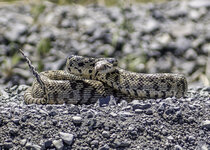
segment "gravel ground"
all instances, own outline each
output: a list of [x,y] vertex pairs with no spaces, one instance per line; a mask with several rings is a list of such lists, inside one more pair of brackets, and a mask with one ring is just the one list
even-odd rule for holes
[[26,88],[25,84],[7,89],[3,96],[0,97],[0,130],[1,134],[0,139],[0,149],[56,149],[98,149],[102,150],[115,149],[172,149],[176,150],[189,149],[208,150],[210,147],[210,87],[206,88],[190,89],[186,98],[176,99],[177,98],[157,99],[158,100],[150,99],[143,101],[134,100],[131,104],[123,100],[117,104],[112,96],[110,98],[100,99],[95,105],[35,105],[25,105],[23,102],[23,93]]
[[[198,1],[175,1],[156,4],[133,5],[129,7],[107,7],[95,5],[84,7],[79,5],[67,6],[57,5],[47,2],[37,5],[10,5],[0,6],[0,67],[0,149],[98,149],[102,150],[115,149],[169,149],[180,150],[185,149],[196,150],[210,150],[210,93],[209,80],[210,74],[209,70],[210,64],[210,2],[202,0]],[[24,105],[23,98],[24,92],[32,82],[33,78],[26,64],[16,51],[21,47],[39,70],[52,70],[63,69],[65,65],[65,57],[71,54],[105,57],[115,57],[119,59],[120,66],[129,70],[148,73],[163,72],[178,72],[186,75],[190,88],[185,98],[150,99],[142,101],[133,100],[130,104],[123,100],[117,105],[113,96],[98,100],[97,104],[87,105]]]

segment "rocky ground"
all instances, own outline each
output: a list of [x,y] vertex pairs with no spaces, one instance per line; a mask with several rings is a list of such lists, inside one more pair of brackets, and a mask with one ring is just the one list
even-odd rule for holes
[[20,149],[24,148],[29,149],[96,149],[104,150],[113,149],[171,149],[177,150],[188,149],[208,150],[210,147],[210,100],[209,96],[210,92],[210,87],[206,88],[190,89],[186,98],[176,99],[177,98],[157,99],[158,100],[150,99],[143,101],[134,100],[131,104],[123,101],[116,105],[113,96],[108,104],[104,104],[104,99],[100,100],[94,105],[33,105],[25,105],[22,98],[26,86],[22,85],[16,86],[6,90],[0,100],[0,149]]
[[[0,6],[0,67],[0,149],[99,149],[103,150],[114,149],[173,149],[177,150],[186,149],[197,149],[206,150],[210,149],[210,91],[209,82],[210,74],[209,70],[210,66],[210,2],[202,0],[198,1],[175,1],[156,4],[137,4],[129,6],[124,4],[113,7],[107,7],[95,5],[83,6],[78,5],[62,6],[46,2],[38,4],[17,4]],[[73,54],[103,57],[115,57],[119,59],[119,65],[131,71],[151,73],[162,72],[176,72],[185,74],[190,86],[187,97],[179,99],[173,98],[139,101],[135,100],[130,103],[123,101],[116,105],[114,97],[99,100],[95,105],[25,105],[23,101],[23,95],[28,85],[32,84],[33,78],[26,64],[18,52],[19,47],[24,50],[38,70],[55,70],[64,68],[66,56]]]

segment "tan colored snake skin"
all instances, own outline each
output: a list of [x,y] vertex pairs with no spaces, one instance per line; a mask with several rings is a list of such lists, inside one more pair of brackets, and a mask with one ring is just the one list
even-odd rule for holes
[[86,57],[71,55],[67,60],[67,69],[70,73],[81,77],[86,79],[90,79],[100,81],[106,84],[112,88],[134,98],[140,98],[138,99],[147,98],[159,98],[172,97],[174,96],[178,98],[185,96],[188,87],[186,79],[183,75],[177,74],[168,73],[148,74],[138,73],[127,71],[118,67],[117,66],[117,60],[113,58],[86,58]]
[[[167,73],[159,74],[146,74],[130,72],[117,67],[117,60],[113,58],[90,58],[79,56],[71,55],[67,60],[66,71],[61,70],[51,71],[46,71],[39,74],[38,76],[44,85],[44,89],[41,85],[37,80],[34,80],[32,87],[28,88],[24,95],[25,103],[28,104],[34,103],[39,104],[61,104],[65,103],[70,104],[89,104],[94,103],[100,98],[111,95],[120,99],[124,99],[130,101],[134,99],[159,98],[172,97],[174,96],[178,98],[185,96],[187,89],[187,83],[186,79],[183,75],[177,74],[165,74]],[[34,69],[30,67],[32,70]]]
[[26,91],[24,95],[24,99],[26,104],[33,104],[31,103],[40,104],[64,104],[62,103],[71,104],[90,104],[94,103],[100,98],[105,97],[111,95],[120,99],[122,98],[126,100],[131,100],[131,97],[121,93],[121,92],[112,89],[106,85],[99,81],[83,79],[83,78],[73,75],[63,70],[56,70],[54,71],[50,71],[40,72],[40,77],[43,82],[45,86],[46,91],[44,92],[41,86],[36,79],[34,81],[31,88],[30,86]]

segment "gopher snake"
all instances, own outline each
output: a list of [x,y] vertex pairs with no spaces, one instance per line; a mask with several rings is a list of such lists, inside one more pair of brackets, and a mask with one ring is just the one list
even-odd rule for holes
[[185,96],[187,89],[187,83],[186,79],[183,75],[177,74],[166,73],[158,74],[146,74],[130,72],[122,69],[117,66],[117,60],[113,58],[90,58],[79,56],[74,55],[70,56],[67,60],[66,66],[66,70],[45,71],[39,74],[31,64],[29,59],[25,56],[21,50],[20,50],[23,55],[26,59],[30,68],[36,78],[33,83],[32,87],[27,89],[24,95],[24,99],[26,104],[36,103],[37,104],[60,104],[64,103],[73,104],[88,104],[96,102],[100,98],[111,95],[115,97],[129,101],[133,99],[160,98],[172,97],[174,96],[178,98]]

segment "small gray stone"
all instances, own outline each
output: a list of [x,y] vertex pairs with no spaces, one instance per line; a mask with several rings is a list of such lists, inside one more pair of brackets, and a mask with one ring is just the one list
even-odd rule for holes
[[138,114],[140,114],[144,112],[143,110],[139,109],[135,109],[135,113]]
[[17,125],[19,125],[20,121],[20,119],[18,118],[13,118],[12,121]]
[[151,109],[147,109],[149,110],[146,110],[145,114],[150,115],[154,114],[153,113],[153,110]]
[[177,24],[173,24],[175,25],[171,28],[173,29],[171,32],[173,36],[178,38],[182,38],[186,39],[184,37],[189,35],[193,35],[192,34],[194,31],[194,24],[190,22],[188,23],[187,23],[183,25]]
[[41,147],[39,145],[33,144],[29,142],[27,142],[25,146],[27,148],[25,149],[36,150],[41,150]]
[[197,54],[195,50],[193,49],[188,49],[185,54],[185,58],[189,60],[195,60],[197,58]]
[[116,117],[118,115],[116,113],[112,112],[110,114],[112,117]]
[[159,37],[158,37],[157,41],[161,44],[163,45],[167,45],[171,40],[171,36],[167,33],[164,34]]
[[105,44],[103,45],[99,47],[98,46],[97,52],[101,54],[104,54],[108,56],[112,56],[114,52],[114,47],[108,44]]
[[39,33],[33,33],[27,38],[27,42],[33,44],[37,44],[37,43],[40,39],[39,35],[37,34]]
[[0,90],[0,95],[1,93],[0,97],[1,96],[6,99],[9,98],[9,94],[3,90]]
[[21,92],[26,90],[28,87],[27,85],[19,85],[18,89],[18,93],[22,93]]
[[176,43],[176,52],[177,54],[181,54],[191,47],[191,41],[183,37],[179,37],[176,42],[175,45]]
[[17,136],[18,136],[19,129],[17,128],[10,128],[9,130],[9,134],[14,137]]
[[193,20],[198,20],[202,15],[202,13],[198,10],[191,10],[189,13],[189,18],[191,18]]
[[207,87],[203,88],[203,92],[204,91],[210,92],[210,87]]
[[12,28],[11,26],[11,30],[5,33],[5,36],[11,41],[18,41],[21,34],[25,33],[26,32],[28,27],[24,24],[16,23],[18,24],[14,24]]
[[125,140],[121,142],[120,147],[128,147],[129,146],[131,142],[130,141],[125,139]]
[[132,107],[130,106],[126,106],[128,107],[123,107],[122,109],[123,111],[127,111],[131,110]]
[[108,138],[110,137],[110,132],[108,131],[103,131],[102,134],[103,137]]
[[133,52],[133,49],[129,43],[126,43],[123,48],[123,53],[125,54],[129,54]]
[[149,33],[153,32],[159,29],[159,24],[157,23],[158,22],[152,19],[149,19],[149,20],[144,27],[144,32]]
[[73,123],[77,124],[81,124],[82,122],[82,117],[80,116],[73,116],[72,119]]
[[44,142],[45,149],[46,148],[52,148],[52,140],[50,139]]
[[99,145],[99,141],[97,140],[93,140],[93,142],[92,140],[90,144],[96,147]]
[[196,148],[196,149],[201,150],[209,150],[209,146],[204,142],[199,142],[197,147]]
[[130,112],[125,112],[127,111],[123,112],[125,111],[120,111],[118,114],[123,117],[132,117],[134,114]]
[[193,136],[188,136],[187,140],[188,138],[188,142],[193,143],[194,143],[196,138]]
[[119,106],[123,107],[127,107],[128,103],[127,101],[123,100],[119,103]]
[[106,143],[105,145],[99,148],[99,150],[109,150],[110,148]]
[[140,104],[139,100],[134,100],[130,103],[135,111],[135,109],[139,109]]
[[180,67],[184,70],[184,73],[189,74],[191,74],[195,68],[196,66],[196,62],[194,61],[186,61],[185,63],[184,61]]
[[55,111],[51,111],[50,113],[49,111],[49,116],[56,116],[58,113]]
[[204,120],[206,121],[202,121],[202,127],[204,128],[208,128],[206,129],[210,130],[210,120]]
[[202,51],[207,54],[210,53],[210,44],[208,42],[206,45],[205,43],[202,47]]
[[10,88],[10,92],[14,92],[18,87],[19,86],[15,85],[14,86]]
[[23,139],[21,140],[20,141],[20,145],[23,146],[26,144],[27,140],[28,139]]
[[74,135],[69,133],[59,132],[60,136],[65,143],[69,145],[71,145],[72,144],[74,139]]
[[151,107],[151,104],[147,103],[149,104],[141,103],[137,100],[135,100],[131,102],[131,104],[133,108],[133,110],[138,109],[147,109]]
[[182,147],[179,145],[175,145],[174,148],[174,150],[182,150]]
[[189,2],[189,6],[193,8],[197,8],[206,7],[210,7],[210,1],[206,0],[193,0]]
[[52,142],[54,146],[55,146],[57,150],[62,150],[64,146],[62,140],[63,139],[58,139],[60,140],[53,140],[53,142]]
[[128,147],[130,145],[130,141],[125,139],[123,140],[115,139],[114,143],[116,148],[119,147]]
[[171,135],[166,138],[169,140],[173,140],[174,139]]

